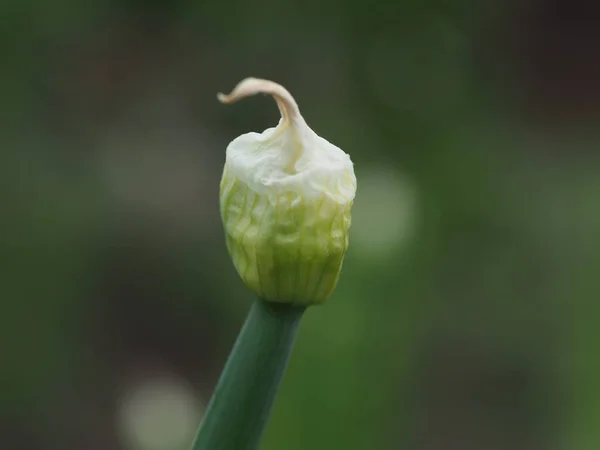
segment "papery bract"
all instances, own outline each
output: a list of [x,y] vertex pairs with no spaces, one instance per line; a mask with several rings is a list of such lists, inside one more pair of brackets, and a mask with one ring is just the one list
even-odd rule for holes
[[280,85],[267,80],[248,78],[238,84],[230,95],[218,94],[222,103],[231,103],[248,96],[260,93],[269,94],[275,98],[282,116],[277,127],[267,129],[262,133],[249,133],[241,135],[229,144],[220,189],[220,207],[228,249],[237,271],[247,286],[261,298],[268,301],[310,305],[324,302],[336,286],[348,244],[351,221],[351,211],[357,185],[352,162],[348,154],[318,135],[307,125],[290,93]]

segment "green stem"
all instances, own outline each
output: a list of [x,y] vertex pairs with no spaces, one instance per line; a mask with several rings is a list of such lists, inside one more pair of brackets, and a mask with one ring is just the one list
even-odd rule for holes
[[191,450],[254,450],[258,448],[279,384],[288,362],[296,335],[297,328],[305,308],[286,304],[278,304],[257,300],[252,306],[223,371]]

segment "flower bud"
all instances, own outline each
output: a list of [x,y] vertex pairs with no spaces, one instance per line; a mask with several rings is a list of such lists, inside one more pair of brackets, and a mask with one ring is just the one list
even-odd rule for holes
[[351,211],[357,184],[352,162],[348,154],[315,133],[304,120],[293,97],[282,85],[267,80],[248,78],[238,84],[230,95],[218,94],[219,101],[229,103],[260,93],[273,95],[282,116],[277,127],[267,129],[262,133],[247,133],[236,138],[227,146],[226,158],[220,189],[220,208],[228,249],[237,271],[247,286],[261,298],[268,301],[308,305],[324,302],[336,286],[347,247],[351,222]]

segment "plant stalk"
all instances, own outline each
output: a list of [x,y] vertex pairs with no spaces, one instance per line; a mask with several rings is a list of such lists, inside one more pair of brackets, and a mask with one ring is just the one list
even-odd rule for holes
[[297,328],[305,308],[286,304],[270,303],[257,299],[252,306],[229,357],[207,409],[205,416],[191,450],[254,450],[258,448],[281,379],[284,373],[294,344]]

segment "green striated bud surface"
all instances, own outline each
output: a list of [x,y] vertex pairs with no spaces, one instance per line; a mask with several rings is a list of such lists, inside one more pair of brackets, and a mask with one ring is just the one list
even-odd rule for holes
[[356,190],[356,179],[351,160],[347,154],[312,131],[303,119],[293,98],[281,85],[265,80],[249,78],[240,83],[229,96],[219,95],[221,102],[230,103],[253,94],[264,93],[273,95],[279,107],[282,117],[277,127],[268,129],[262,133],[247,133],[233,140],[227,148],[226,160],[220,187],[220,207],[228,249],[237,271],[247,286],[264,300],[305,305],[322,303],[329,297],[337,283],[348,243],[351,220],[351,210]]

